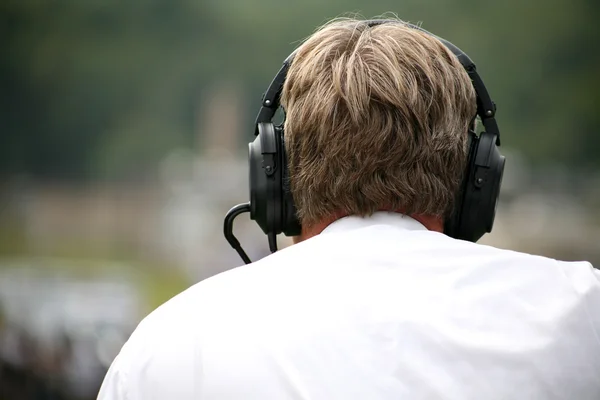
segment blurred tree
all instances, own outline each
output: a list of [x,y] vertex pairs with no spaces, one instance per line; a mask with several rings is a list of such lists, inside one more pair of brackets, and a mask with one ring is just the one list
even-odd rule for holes
[[251,120],[257,100],[283,59],[299,41],[327,20],[348,11],[370,16],[393,10],[405,20],[418,23],[459,45],[473,57],[499,106],[499,117],[507,145],[518,148],[537,163],[556,162],[600,168],[600,158],[595,154],[600,145],[598,106],[600,102],[600,56],[593,48],[600,35],[596,19],[600,5],[592,0],[570,0],[479,2],[470,0],[436,1],[345,0],[289,2],[262,0],[250,2],[241,0],[219,1],[174,0],[81,2],[65,0],[37,1],[4,0],[0,6],[0,176],[26,173],[40,179],[124,179],[151,173],[165,153],[175,147],[196,147],[197,112],[204,88],[219,81],[242,81],[251,108],[242,116],[249,128],[240,134],[240,146],[252,133]]

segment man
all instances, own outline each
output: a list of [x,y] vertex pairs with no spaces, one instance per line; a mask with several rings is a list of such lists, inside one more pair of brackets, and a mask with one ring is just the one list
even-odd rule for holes
[[467,133],[476,111],[476,97],[468,75],[455,57],[437,38],[398,22],[373,26],[357,20],[338,20],[324,26],[297,48],[282,93],[291,189],[303,231],[294,245],[253,264],[227,272],[197,284],[156,310],[141,323],[112,365],[98,397],[104,399],[600,399],[600,275],[587,262],[567,263],[460,241],[444,235],[444,219],[451,210],[467,159]]

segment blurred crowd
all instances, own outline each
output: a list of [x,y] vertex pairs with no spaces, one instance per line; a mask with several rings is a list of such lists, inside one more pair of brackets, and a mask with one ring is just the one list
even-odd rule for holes
[[66,399],[81,400],[95,398],[106,370],[141,317],[141,300],[135,288],[122,277],[87,279],[78,278],[56,269],[57,260],[50,262],[46,260],[33,267],[25,265],[2,266],[0,275],[0,399]]

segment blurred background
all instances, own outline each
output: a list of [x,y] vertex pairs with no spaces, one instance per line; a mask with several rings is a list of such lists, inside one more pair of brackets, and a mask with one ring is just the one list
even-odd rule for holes
[[[600,101],[599,2],[592,0],[403,0],[307,0],[301,1],[265,0],[162,0],[130,1],[2,0],[0,7],[0,399],[94,399],[106,369],[130,333],[147,313],[178,292],[211,275],[242,264],[222,236],[222,217],[231,206],[248,200],[246,148],[253,135],[253,121],[262,93],[286,56],[319,25],[348,11],[370,17],[391,11],[446,38],[465,50],[476,63],[496,103],[508,163],[495,228],[481,242],[568,260],[587,260],[600,266]],[[269,254],[265,236],[245,215],[236,222],[236,233],[253,260]]]

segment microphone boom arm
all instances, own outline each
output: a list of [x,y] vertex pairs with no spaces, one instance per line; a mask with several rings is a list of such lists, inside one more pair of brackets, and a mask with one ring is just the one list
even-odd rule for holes
[[224,235],[226,239],[232,247],[239,254],[242,259],[246,264],[250,264],[251,261],[241,246],[239,242],[235,236],[233,232],[233,222],[236,217],[241,214],[251,211],[250,203],[245,203],[234,206],[227,214],[224,221]]

